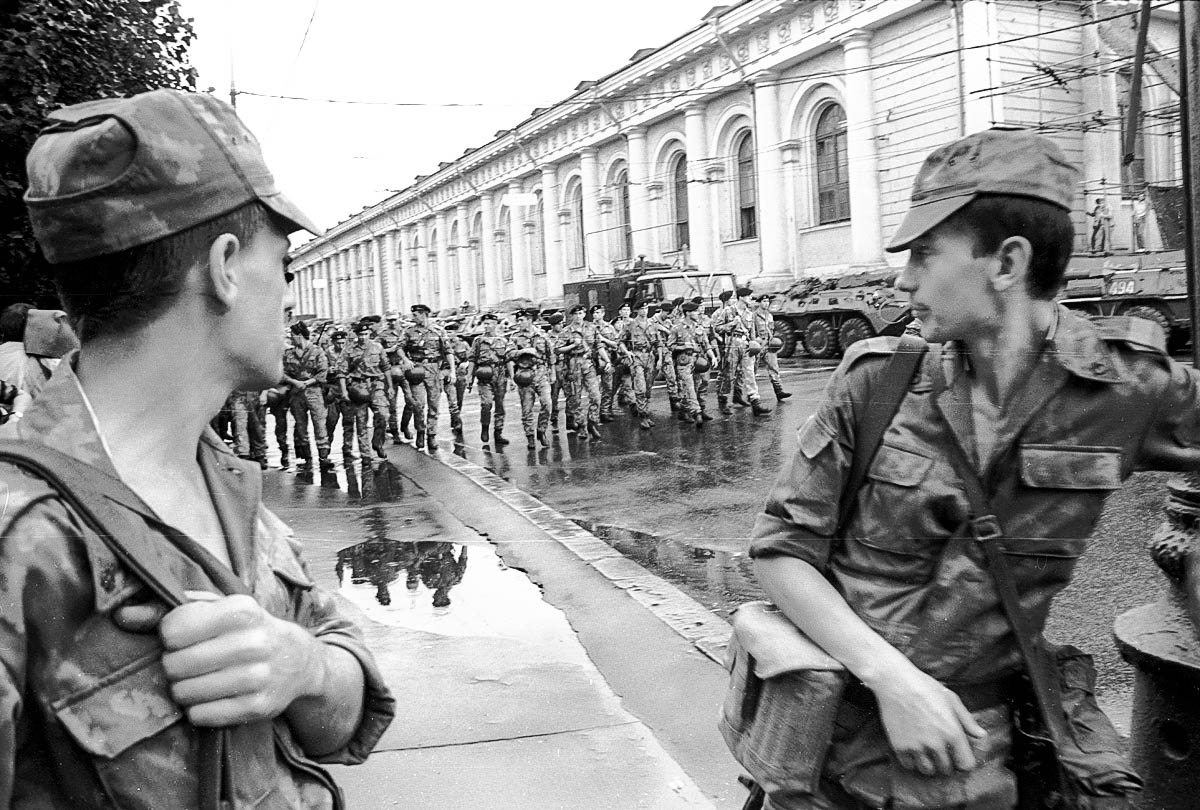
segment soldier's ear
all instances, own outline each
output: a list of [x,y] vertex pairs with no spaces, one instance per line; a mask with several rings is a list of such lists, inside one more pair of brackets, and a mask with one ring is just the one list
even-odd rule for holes
[[1032,247],[1028,239],[1021,236],[1012,236],[1004,240],[995,255],[1000,260],[989,270],[993,287],[998,293],[1012,289],[1023,290],[1031,259]]
[[225,233],[213,240],[208,250],[206,266],[203,268],[207,283],[214,297],[227,308],[231,308],[236,301],[242,280],[240,276],[241,264],[238,260],[242,247],[239,238],[233,234]]

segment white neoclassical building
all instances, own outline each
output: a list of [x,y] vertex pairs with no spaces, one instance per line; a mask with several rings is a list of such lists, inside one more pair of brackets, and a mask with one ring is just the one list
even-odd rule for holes
[[1121,161],[1139,3],[1117,0],[747,0],[712,9],[699,23],[662,48],[641,50],[606,77],[580,83],[570,97],[529,117],[295,250],[298,310],[343,320],[424,302],[439,310],[467,301],[486,307],[512,297],[539,299],[560,295],[565,282],[614,273],[638,257],[728,271],[760,285],[875,266],[889,261],[881,248],[904,212],[913,178],[926,152],[956,137],[997,124],[1037,127],[1056,139],[1084,170],[1077,215],[1081,234],[1087,229],[1083,203],[1103,195],[1117,214],[1115,243],[1128,245],[1131,201],[1143,185],[1178,185],[1178,13],[1171,5],[1154,10],[1147,50],[1140,131],[1132,164]]

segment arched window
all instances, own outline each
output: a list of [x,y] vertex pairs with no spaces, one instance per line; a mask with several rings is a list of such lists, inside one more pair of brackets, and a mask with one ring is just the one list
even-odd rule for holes
[[753,134],[747,132],[739,139],[736,151],[737,191],[737,226],[738,238],[743,239],[755,238],[757,234],[757,219],[756,215],[757,197],[756,171]]
[[530,257],[533,275],[544,275],[546,271],[546,264],[543,197],[540,189],[535,192],[537,201],[532,221],[534,225],[532,235],[532,244],[530,250]]
[[675,242],[675,249],[681,249],[686,245],[690,245],[688,197],[687,162],[686,154],[680,153],[675,159],[672,170],[672,195],[671,199]]
[[568,203],[570,234],[570,267],[575,268],[584,268],[587,262],[585,231],[584,227],[582,186],[579,182],[575,182],[568,193]]
[[521,236],[513,232],[511,211],[508,206],[502,206],[499,219],[501,234],[498,246],[501,269],[501,281],[510,282],[513,278],[513,240]]
[[632,258],[633,253],[632,240],[632,230],[630,210],[630,191],[628,171],[622,168],[616,174],[612,183],[615,204],[616,224],[616,260],[626,260]]
[[815,132],[819,225],[848,220],[850,216],[845,114],[841,105],[831,104],[821,113],[816,125]]

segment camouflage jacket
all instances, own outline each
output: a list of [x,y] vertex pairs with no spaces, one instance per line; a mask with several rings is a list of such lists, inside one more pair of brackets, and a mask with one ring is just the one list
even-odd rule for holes
[[449,359],[453,354],[447,334],[440,327],[413,325],[405,331],[402,349],[412,362],[444,365],[449,363]]
[[645,351],[657,349],[659,345],[658,329],[649,320],[640,320],[635,318],[626,322],[620,337],[621,342],[634,351]]
[[297,380],[303,381],[311,379],[321,383],[325,382],[328,371],[328,360],[326,351],[313,342],[303,349],[291,346],[286,349],[284,355],[284,371],[287,376]]
[[709,343],[706,329],[703,324],[685,319],[674,324],[666,340],[668,350],[690,348],[702,354],[709,350]]
[[[556,362],[556,354],[553,346],[548,336],[536,327],[530,327],[527,331],[517,330],[511,335],[512,349],[509,356],[518,365],[522,365],[521,359],[518,355],[529,358],[528,365],[534,366],[543,364],[553,366]],[[533,350],[524,352],[521,350]]]
[[957,343],[933,344],[887,431],[856,497],[857,505],[841,537],[833,536],[853,454],[856,426],[853,402],[862,401],[895,349],[897,338],[873,338],[854,343],[828,384],[824,400],[798,433],[798,447],[782,470],[752,531],[751,556],[783,554],[803,559],[825,573],[859,617],[923,671],[945,683],[985,683],[1020,670],[1020,656],[978,544],[963,537],[963,524],[971,513],[963,483],[948,456],[957,443],[991,487],[1022,605],[1035,632],[1042,629],[1054,596],[1067,585],[1088,542],[1119,543],[1120,537],[1090,537],[1105,500],[1135,470],[1200,470],[1200,372],[1167,359],[1162,337],[1136,318],[1115,318],[1096,324],[1060,307],[1058,322],[1042,346],[1040,361],[990,429],[995,442],[987,442],[973,413],[969,359]]
[[350,350],[344,347],[341,351],[330,348],[326,350],[328,369],[326,379],[326,383],[331,386],[336,387],[339,379],[345,379],[348,375],[348,367],[350,354]]
[[[161,661],[163,649],[157,633],[123,631],[111,619],[115,609],[128,601],[145,599],[143,586],[49,486],[6,465],[0,465],[0,484],[7,507],[0,517],[0,732],[0,807],[25,808],[195,808],[198,788],[197,733],[170,695]],[[363,720],[347,747],[320,758],[322,762],[353,764],[364,760],[394,716],[394,702],[358,629],[341,613],[333,597],[313,585],[291,530],[262,504],[259,465],[236,459],[210,429],[198,444],[197,456],[227,538],[233,569],[264,608],[277,617],[300,624],[324,642],[344,648],[360,660],[366,684]],[[337,790],[328,774],[302,753],[284,717],[231,727],[229,761],[235,808],[331,808]],[[117,476],[69,362],[62,363],[22,422],[3,436],[46,444],[94,467],[99,475]],[[147,522],[147,538],[162,550],[160,561],[184,589],[217,591],[204,570]]]
[[475,338],[472,344],[470,360],[477,366],[493,366],[504,363],[509,359],[510,345],[510,340],[501,334],[490,336],[486,334],[481,334]]
[[367,339],[363,344],[347,351],[348,376],[352,381],[383,380],[390,368],[390,364],[385,350],[381,343],[372,339]]
[[754,314],[748,309],[740,305],[732,305],[719,310],[713,315],[712,324],[713,331],[727,339],[732,337],[751,338],[756,334],[756,330]]

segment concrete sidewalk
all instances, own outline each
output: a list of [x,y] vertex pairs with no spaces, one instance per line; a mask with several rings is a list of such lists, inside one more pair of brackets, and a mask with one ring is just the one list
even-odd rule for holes
[[[314,580],[337,593],[363,628],[398,699],[398,716],[367,765],[334,769],[352,808],[737,808],[746,796],[714,724],[726,673],[714,661],[728,627],[720,619],[562,517],[478,467],[444,453],[444,462],[399,446],[388,450],[401,475],[385,468],[385,498],[358,498],[301,481],[289,473],[270,473],[264,489],[267,503],[303,537]],[[411,581],[361,578],[337,567],[338,551],[372,540],[375,548],[421,540],[460,544],[468,551],[461,583],[450,589],[451,606],[432,608],[428,591]],[[380,474],[370,475],[356,489],[362,493]]]

